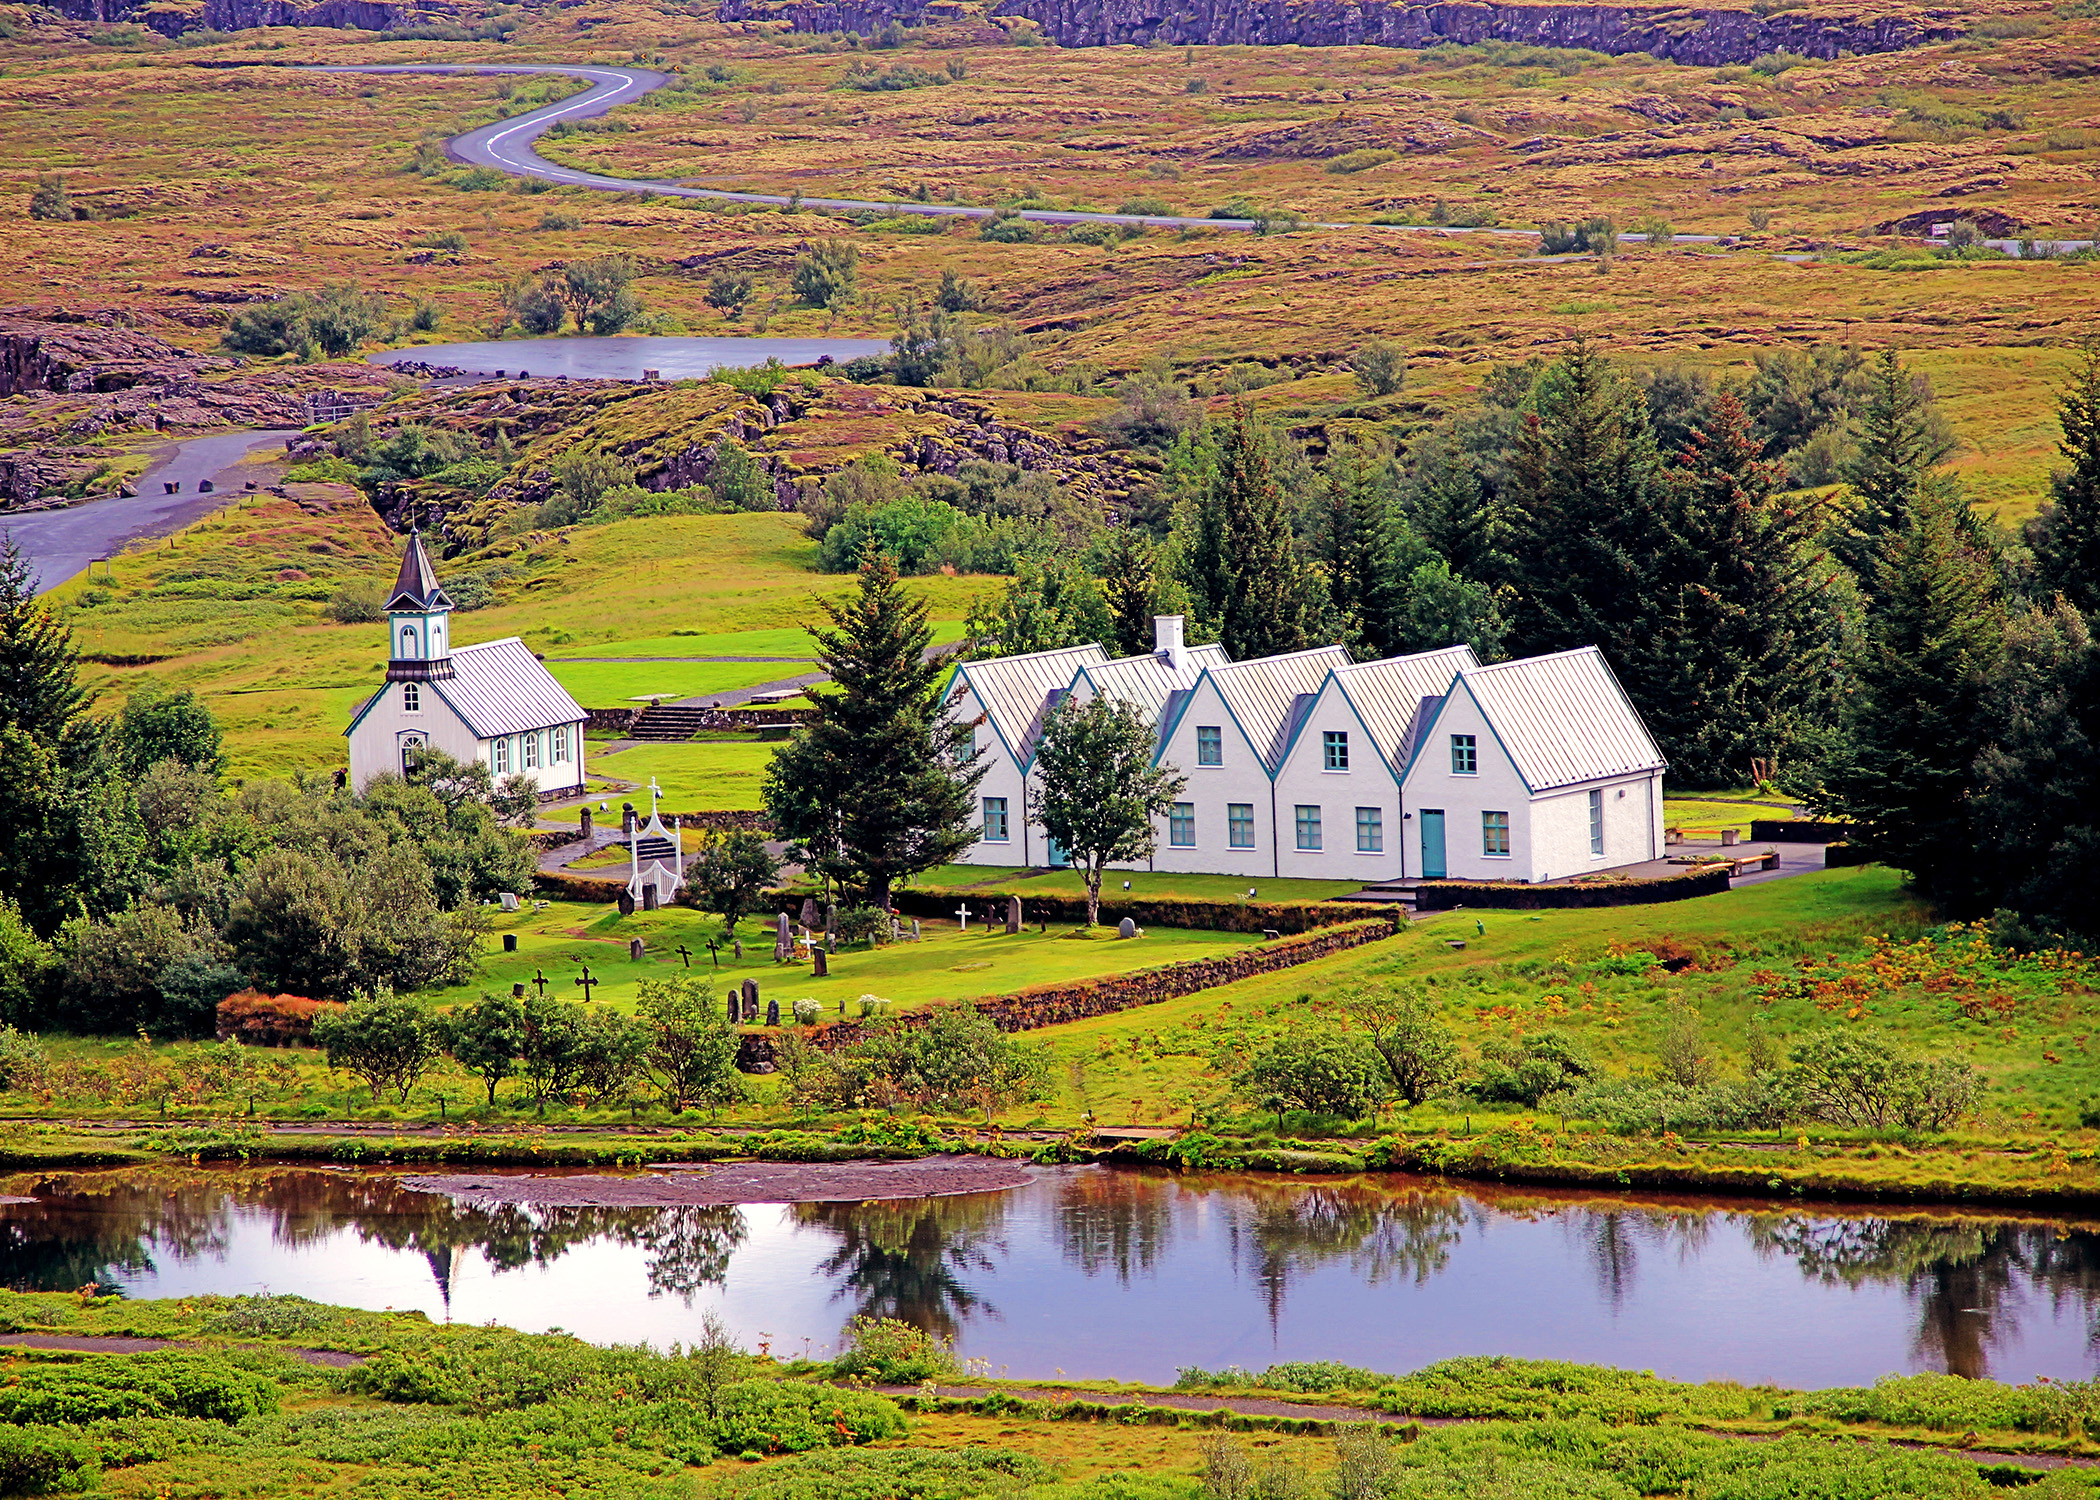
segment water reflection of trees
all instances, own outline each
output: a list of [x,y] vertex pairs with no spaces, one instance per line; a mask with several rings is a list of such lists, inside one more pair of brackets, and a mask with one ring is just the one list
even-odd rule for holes
[[496,1272],[550,1263],[576,1245],[600,1239],[643,1249],[650,1292],[690,1298],[703,1286],[723,1281],[730,1258],[748,1233],[737,1207],[613,1208],[473,1204],[406,1188],[394,1177],[306,1169],[184,1173],[62,1174],[35,1183],[37,1202],[9,1206],[0,1222],[0,1283],[19,1289],[65,1288],[152,1273],[159,1255],[181,1260],[225,1258],[237,1215],[267,1212],[275,1241],[292,1248],[313,1248],[347,1227],[366,1243],[422,1256],[449,1302],[451,1277],[460,1253],[476,1249]]
[[967,1277],[993,1269],[995,1254],[1003,1254],[1009,1200],[1005,1193],[978,1193],[908,1200],[808,1203],[791,1207],[796,1224],[837,1236],[838,1244],[821,1265],[821,1271],[837,1280],[834,1300],[852,1299],[856,1315],[894,1319],[951,1339],[973,1316],[999,1317],[998,1311],[969,1285]]
[[2087,1317],[2089,1346],[2100,1350],[2100,1233],[2035,1224],[1917,1218],[1826,1220],[1759,1216],[1749,1221],[1749,1241],[1763,1255],[1786,1255],[1809,1278],[1833,1285],[1900,1285],[1914,1301],[1918,1318],[1912,1349],[1917,1358],[1959,1375],[1980,1379],[1990,1373],[1990,1349],[2008,1343],[2019,1333],[2015,1296],[2026,1287],[2046,1294],[2055,1308],[2074,1302]]
[[1286,1185],[1250,1179],[1236,1187],[1244,1206],[1230,1221],[1229,1234],[1234,1264],[1245,1264],[1263,1295],[1272,1326],[1279,1320],[1290,1281],[1329,1264],[1346,1263],[1369,1286],[1404,1276],[1419,1284],[1443,1270],[1469,1216],[1465,1201],[1455,1193],[1416,1190],[1397,1193],[1361,1183]]
[[1112,1270],[1120,1282],[1128,1283],[1135,1274],[1151,1271],[1161,1262],[1174,1238],[1174,1223],[1181,1199],[1181,1188],[1173,1181],[1131,1172],[1098,1170],[1067,1174],[1058,1184],[1052,1219],[1062,1253],[1091,1277]]
[[1671,1252],[1680,1260],[1695,1258],[1709,1243],[1713,1214],[1699,1210],[1614,1207],[1600,1210],[1569,1209],[1567,1221],[1572,1235],[1583,1251],[1602,1298],[1616,1313],[1630,1297],[1645,1249]]

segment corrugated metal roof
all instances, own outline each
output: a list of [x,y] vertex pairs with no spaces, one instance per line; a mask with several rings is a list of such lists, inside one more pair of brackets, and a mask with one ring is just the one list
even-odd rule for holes
[[586,713],[518,637],[512,637],[455,649],[452,654],[453,677],[428,684],[461,715],[477,736],[483,739],[585,721]]
[[1664,769],[1667,763],[1597,647],[1589,648],[1468,669],[1459,673],[1533,793],[1610,776]]
[[1056,695],[1068,688],[1081,668],[1099,667],[1110,660],[1098,643],[965,663],[957,668],[957,679],[969,682],[997,732],[1018,763],[1025,765],[1031,756],[1045,716]]
[[1209,669],[1207,674],[1273,776],[1287,747],[1299,696],[1317,692],[1330,671],[1349,665],[1350,659],[1344,647],[1333,645],[1295,653],[1227,664]]
[[1164,652],[1116,659],[1084,669],[1097,694],[1127,702],[1139,708],[1154,725],[1160,724],[1169,699],[1177,691],[1192,687],[1206,669],[1228,664],[1230,659],[1222,645],[1211,644],[1185,648],[1181,670],[1175,670]]
[[387,606],[388,610],[401,609],[422,610],[441,607],[450,609],[454,602],[445,595],[437,581],[433,567],[417,532],[411,532],[394,589]]
[[1337,683],[1371,733],[1378,749],[1396,773],[1405,767],[1411,751],[1423,699],[1441,699],[1461,670],[1481,665],[1470,647],[1463,644],[1431,651],[1359,663],[1335,670]]

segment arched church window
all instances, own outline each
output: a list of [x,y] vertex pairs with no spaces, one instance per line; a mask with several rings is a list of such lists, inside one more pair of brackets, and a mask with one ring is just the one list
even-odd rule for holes
[[415,658],[420,654],[417,648],[417,637],[413,625],[404,625],[401,632],[401,644],[399,654],[402,658]]

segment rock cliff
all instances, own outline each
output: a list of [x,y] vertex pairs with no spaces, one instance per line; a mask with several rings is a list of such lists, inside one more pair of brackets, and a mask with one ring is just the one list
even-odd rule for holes
[[[1815,57],[1888,52],[1961,35],[1949,11],[1927,12],[1924,19],[1892,16],[1864,17],[1791,10],[1763,16],[1747,9],[1557,4],[1484,4],[1466,0],[1434,0],[1426,5],[1397,0],[994,0],[992,14],[1030,19],[1061,46],[1152,45],[1368,45],[1411,48],[1494,41],[1622,54],[1644,52],[1697,67],[1742,63],[1780,49]],[[939,0],[718,0],[724,22],[785,18],[802,31],[874,32],[892,21],[913,25],[939,18],[953,8]]]
[[450,4],[417,4],[394,0],[314,0],[303,4],[296,0],[200,0],[188,5],[169,5],[163,0],[46,0],[50,7],[71,20],[105,23],[133,22],[171,37],[197,30],[235,31],[267,26],[293,26],[347,28],[385,31],[431,19],[430,12],[447,17],[456,13]]

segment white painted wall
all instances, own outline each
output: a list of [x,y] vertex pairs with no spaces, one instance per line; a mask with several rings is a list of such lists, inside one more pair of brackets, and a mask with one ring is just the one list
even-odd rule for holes
[[[1026,800],[1023,776],[984,712],[983,703],[966,679],[950,691],[946,712],[951,723],[974,726],[975,745],[987,773],[979,784],[971,821],[979,832],[979,841],[958,856],[957,863],[992,866],[1024,866],[1040,862],[1043,848],[1039,832],[1026,829]],[[1005,797],[1008,805],[1008,841],[988,842],[982,839],[984,798]]]
[[[1275,806],[1271,781],[1258,753],[1236,723],[1208,676],[1199,680],[1159,755],[1161,763],[1175,766],[1189,782],[1181,798],[1195,805],[1195,844],[1192,848],[1172,847],[1168,821],[1160,822],[1153,868],[1169,872],[1244,875],[1256,880],[1277,874]],[[1229,848],[1229,804],[1251,804],[1254,818],[1254,848]],[[1215,725],[1221,732],[1222,764],[1214,767],[1197,764],[1198,727]]]
[[[1422,875],[1421,821],[1424,810],[1442,809],[1445,813],[1446,873],[1452,879],[1534,881],[1530,792],[1498,741],[1470,691],[1460,684],[1447,700],[1405,781],[1408,876]],[[1509,813],[1511,855],[1505,858],[1485,855],[1482,813],[1492,810]],[[1460,776],[1452,771],[1451,738],[1471,734],[1477,751],[1477,774]]]
[[352,788],[361,792],[380,774],[401,772],[404,737],[412,733],[423,735],[425,743],[464,762],[487,759],[483,744],[427,683],[419,683],[419,709],[412,713],[402,707],[403,682],[385,682],[377,702],[372,704],[348,737]]
[[[521,775],[530,777],[540,792],[567,791],[581,788],[586,780],[583,765],[582,742],[583,722],[567,725],[566,760],[555,761],[552,728],[499,737],[504,748],[503,769],[496,770],[496,739],[478,742],[477,756],[499,780],[504,776]],[[528,741],[532,752],[531,765],[527,763]]]
[[[1554,879],[1646,861],[1660,856],[1653,819],[1659,776],[1608,779],[1547,793],[1534,804],[1532,819],[1533,880]],[[1589,827],[1589,791],[1598,790],[1602,798],[1604,853],[1592,854]]]
[[[1399,876],[1402,844],[1399,786],[1376,747],[1373,736],[1336,680],[1328,679],[1280,767],[1274,783],[1279,873],[1282,877],[1372,881]],[[1316,853],[1297,849],[1296,809],[1301,804],[1321,807],[1322,849]],[[1356,811],[1360,806],[1380,809],[1382,851],[1375,854],[1357,851]],[[1347,735],[1348,770],[1325,770],[1325,735],[1329,730]]]

